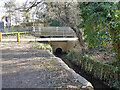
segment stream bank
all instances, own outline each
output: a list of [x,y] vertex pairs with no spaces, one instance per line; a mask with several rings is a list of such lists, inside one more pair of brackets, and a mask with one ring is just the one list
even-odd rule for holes
[[60,58],[71,68],[77,73],[89,81],[93,86],[95,90],[101,89],[99,90],[117,90],[115,88],[111,87],[109,87],[106,83],[101,80],[96,79],[91,75],[87,73],[77,65],[75,65],[72,61],[68,60],[66,56],[68,54],[62,54],[64,53],[60,54],[55,54],[56,56]]

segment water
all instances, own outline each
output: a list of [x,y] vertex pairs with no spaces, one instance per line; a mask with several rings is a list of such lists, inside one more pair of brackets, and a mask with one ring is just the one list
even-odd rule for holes
[[77,73],[82,76],[90,82],[91,82],[91,83],[93,86],[95,90],[117,90],[114,88],[110,88],[109,86],[105,85],[105,83],[103,81],[93,78],[93,76],[86,73],[84,70],[80,69],[81,68],[77,66],[70,61],[65,58],[66,54],[58,54],[60,55],[55,55],[61,58],[65,63]]

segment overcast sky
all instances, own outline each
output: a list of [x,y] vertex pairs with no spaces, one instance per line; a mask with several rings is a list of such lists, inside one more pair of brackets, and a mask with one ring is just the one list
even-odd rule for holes
[[[1,21],[2,16],[4,16],[5,14],[4,3],[11,0],[0,0],[0,21]],[[17,6],[18,5],[21,6],[22,4],[25,3],[27,0],[14,0],[14,1],[17,1],[15,2]],[[46,0],[46,1],[64,1],[64,0]],[[35,0],[28,0],[28,3]],[[110,1],[120,1],[120,0],[110,0]],[[97,0],[97,1],[102,1],[102,0]],[[40,0],[36,0],[36,1],[40,1]],[[76,1],[76,0],[73,0],[73,1]],[[78,1],[81,1],[81,0],[78,0]],[[68,0],[67,1],[68,1]],[[83,0],[82,0],[83,1]],[[89,1],[89,0],[88,1]],[[92,1],[92,0],[91,0]],[[94,0],[93,1],[94,1]]]
[[[5,14],[4,3],[8,1],[11,1],[9,0],[0,0],[0,22],[3,15],[4,17]],[[27,1],[27,0],[15,0],[16,2],[15,1],[16,5],[22,6],[21,5]],[[29,2],[34,0],[28,0],[28,3]]]

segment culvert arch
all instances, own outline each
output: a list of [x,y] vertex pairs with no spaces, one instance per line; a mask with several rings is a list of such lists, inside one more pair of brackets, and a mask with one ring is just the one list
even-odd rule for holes
[[62,54],[63,51],[62,48],[56,48],[55,53],[56,54]]

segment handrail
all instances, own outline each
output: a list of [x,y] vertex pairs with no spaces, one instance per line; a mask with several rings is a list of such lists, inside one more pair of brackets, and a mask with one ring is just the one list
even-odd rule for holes
[[[12,34],[17,34],[17,42],[21,41],[20,40],[20,33],[14,33]],[[2,35],[6,33],[1,33],[0,31],[0,43],[2,40]]]
[[50,37],[55,36],[64,36],[62,37],[69,36],[76,36],[75,32],[69,27],[35,27],[35,30],[34,35],[41,36],[52,36]]

